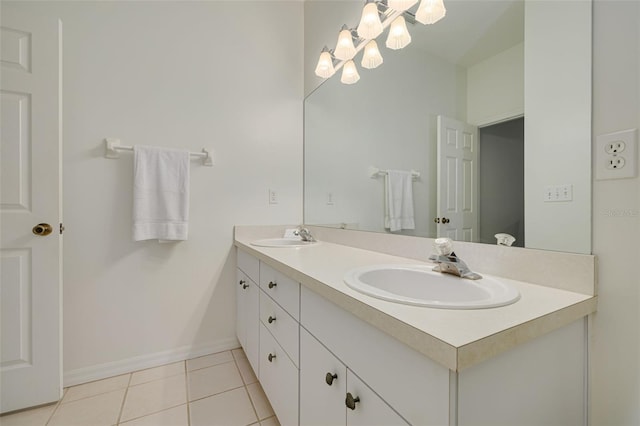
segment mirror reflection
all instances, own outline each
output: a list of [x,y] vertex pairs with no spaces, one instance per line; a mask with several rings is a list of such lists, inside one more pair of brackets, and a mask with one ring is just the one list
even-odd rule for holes
[[[590,165],[578,167],[568,175],[547,170],[539,160],[551,152],[542,152],[546,137],[535,129],[540,125],[541,114],[552,99],[541,102],[529,88],[548,77],[530,77],[541,67],[529,65],[537,50],[548,50],[536,34],[524,30],[526,18],[529,29],[542,25],[540,2],[508,1],[448,1],[446,18],[433,25],[407,25],[412,37],[412,44],[400,50],[390,50],[378,41],[384,63],[374,70],[361,69],[359,54],[355,59],[361,78],[355,85],[340,83],[339,71],[305,99],[305,223],[310,224],[427,237],[446,236],[459,240],[496,244],[503,233],[515,238],[514,246],[581,252],[590,252],[590,242],[585,244],[575,235],[590,234],[590,203],[551,203],[544,200],[546,186],[569,186],[573,194],[590,191]],[[545,225],[529,219],[536,217],[543,219],[546,214],[554,214],[564,224],[573,214],[580,227],[540,241],[535,237]],[[590,133],[590,101],[589,97],[573,99],[581,112],[587,110],[578,121],[565,120],[561,125],[583,135]],[[576,48],[581,57],[570,59],[577,71],[583,72],[584,49]],[[570,7],[553,12],[560,16],[569,14],[574,22],[582,16]],[[576,37],[560,45],[585,43],[590,52],[589,37]],[[590,14],[576,30],[590,34]],[[568,76],[550,86],[569,87],[572,83]],[[537,175],[558,175],[546,180],[528,176],[535,166]],[[578,81],[590,81],[590,62]],[[589,141],[575,140],[581,151],[589,150]],[[528,194],[534,194],[535,202],[529,202],[530,213],[524,208]],[[558,36],[568,31],[558,23]],[[547,38],[555,25],[547,23]],[[575,216],[575,208],[580,209],[580,217]],[[557,57],[573,55],[566,51]],[[552,160],[546,166],[555,167]]]

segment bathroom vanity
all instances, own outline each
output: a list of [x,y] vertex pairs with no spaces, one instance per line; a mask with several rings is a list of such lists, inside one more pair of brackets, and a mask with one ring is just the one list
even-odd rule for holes
[[[585,425],[587,416],[587,316],[596,309],[596,295],[500,277],[520,291],[521,297],[515,304],[491,309],[453,310],[404,305],[374,298],[355,291],[342,282],[345,272],[352,268],[378,264],[426,264],[418,259],[398,256],[330,242],[325,236],[320,243],[298,248],[276,248],[253,246],[250,241],[276,235],[273,228],[237,227],[235,239],[237,250],[237,292],[238,338],[282,425],[484,425]],[[570,263],[580,262],[587,268],[595,266],[593,256],[565,258],[561,263],[571,271]],[[545,253],[536,253],[536,260],[544,260]],[[576,289],[589,288],[578,283]],[[547,263],[544,274],[551,272]]]

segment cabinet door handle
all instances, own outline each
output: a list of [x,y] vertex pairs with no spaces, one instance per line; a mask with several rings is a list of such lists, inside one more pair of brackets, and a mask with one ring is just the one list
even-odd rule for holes
[[273,361],[276,357],[276,355],[275,354],[271,354],[271,352],[268,356],[268,360],[269,362],[273,362]]
[[268,318],[268,322],[269,324],[273,323],[276,319],[274,316],[269,316]]
[[277,282],[273,281],[270,281],[268,284],[268,288],[271,289],[277,286]]
[[250,286],[247,284],[243,284],[242,287],[244,289],[248,288]]
[[338,378],[337,374],[328,372],[327,374],[326,372],[325,380],[327,384],[327,385],[331,386],[334,380]]
[[355,399],[351,393],[347,393],[345,403],[348,408],[354,411],[356,407],[356,403],[360,402],[360,398],[355,396]]
[[240,280],[239,283],[240,286],[242,286],[247,282],[244,280]]

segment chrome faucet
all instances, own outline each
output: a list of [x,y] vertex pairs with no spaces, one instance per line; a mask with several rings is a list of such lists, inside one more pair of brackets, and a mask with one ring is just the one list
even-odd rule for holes
[[434,247],[437,253],[430,256],[429,259],[430,260],[438,265],[433,268],[434,271],[452,274],[466,279],[477,280],[482,278],[481,275],[471,271],[468,267],[465,262],[458,258],[452,248],[452,243],[450,239],[446,238],[440,238],[435,240]]
[[302,241],[309,242],[316,242],[315,238],[312,236],[310,231],[305,227],[301,226],[299,226],[296,231],[297,232],[294,233],[300,237]]

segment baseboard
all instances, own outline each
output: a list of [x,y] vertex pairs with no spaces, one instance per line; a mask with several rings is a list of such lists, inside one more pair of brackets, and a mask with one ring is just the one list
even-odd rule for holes
[[67,387],[141,370],[184,360],[240,347],[239,341],[235,338],[220,340],[203,345],[189,345],[170,350],[130,358],[64,372],[63,379],[63,386]]

